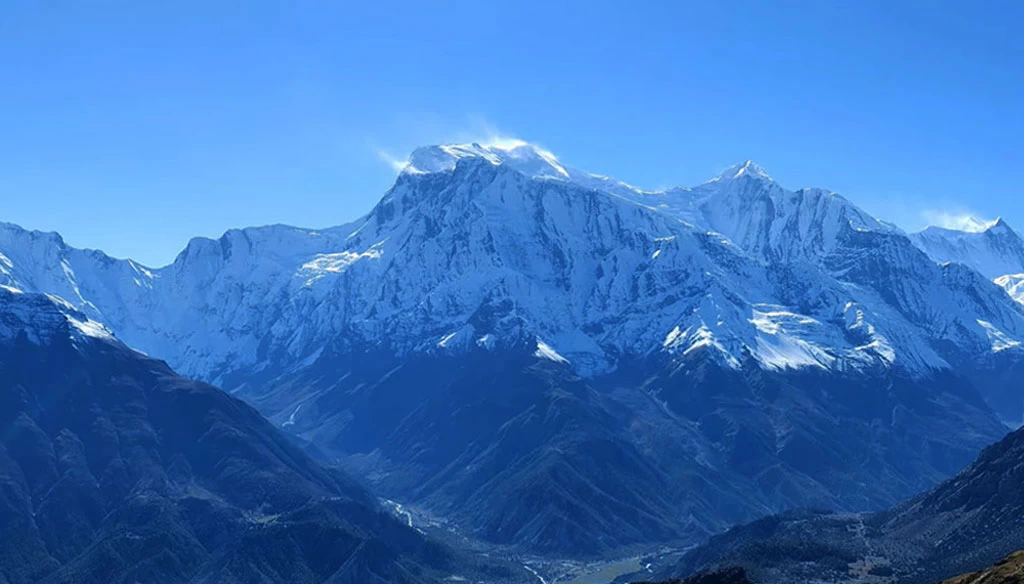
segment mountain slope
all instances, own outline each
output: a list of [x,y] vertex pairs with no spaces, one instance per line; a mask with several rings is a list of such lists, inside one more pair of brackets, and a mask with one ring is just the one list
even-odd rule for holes
[[11,583],[62,582],[441,582],[454,573],[472,574],[475,568],[379,510],[374,499],[344,475],[314,463],[248,406],[212,387],[178,377],[161,362],[143,357],[121,345],[108,331],[59,299],[3,288],[0,297],[0,580]]
[[792,514],[769,518],[733,530],[692,551],[668,573],[686,573],[715,566],[744,566],[755,580],[765,584],[802,581],[871,582],[871,574],[880,578],[894,577],[901,583],[931,582],[991,565],[1024,544],[1024,432],[1020,429],[984,451],[975,462],[954,477],[931,490],[888,511],[868,515]]
[[1019,551],[1014,553],[990,568],[974,573],[966,574],[946,581],[942,584],[1021,584],[1024,580],[1024,552]]

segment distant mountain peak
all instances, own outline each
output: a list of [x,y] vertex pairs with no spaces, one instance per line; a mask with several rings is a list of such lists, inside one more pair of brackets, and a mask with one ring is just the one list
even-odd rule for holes
[[997,219],[987,224],[985,231],[998,234],[1009,232],[1013,232],[1013,230],[1009,225],[1002,217],[998,217]]
[[[914,243],[935,261],[941,263],[953,261],[970,266],[990,279],[995,279],[1005,275],[1024,273],[1024,240],[1002,217],[991,221],[985,221],[972,217],[963,217],[942,227],[931,226],[911,236]],[[1020,301],[1022,296],[1015,291],[1010,294]]]
[[736,180],[743,177],[747,177],[769,181],[775,181],[765,170],[765,169],[751,160],[748,160],[731,166],[727,168],[718,176],[708,182]]
[[1000,217],[992,221],[984,220],[974,216],[968,215],[960,217],[956,217],[943,221],[943,225],[931,225],[925,228],[925,231],[950,231],[968,233],[982,233],[990,231],[994,229],[1008,229],[1009,227],[1005,220]]

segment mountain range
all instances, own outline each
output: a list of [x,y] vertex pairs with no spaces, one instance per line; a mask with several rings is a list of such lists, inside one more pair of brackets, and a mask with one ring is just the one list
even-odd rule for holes
[[826,189],[786,190],[755,164],[746,161],[695,187],[650,191],[569,167],[541,148],[519,142],[501,147],[473,144],[419,148],[377,205],[364,216],[346,225],[316,230],[277,225],[229,231],[218,239],[194,238],[168,267],[155,268],[66,245],[59,236],[0,225],[0,283],[16,291],[51,294],[134,349],[161,359],[183,375],[221,386],[304,443],[366,480],[377,493],[441,520],[475,540],[551,556],[603,557],[654,544],[688,545],[739,523],[797,507],[812,506],[854,512],[883,509],[951,477],[1024,418],[1024,398],[1015,379],[1024,355],[1024,306],[1014,299],[1024,272],[1021,238],[1001,220],[972,233],[932,229],[909,235]]

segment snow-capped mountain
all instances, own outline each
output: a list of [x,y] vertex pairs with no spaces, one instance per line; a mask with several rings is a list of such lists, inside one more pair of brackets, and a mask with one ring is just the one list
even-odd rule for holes
[[1,275],[9,286],[57,294],[113,329],[131,345],[164,358],[186,374],[217,380],[233,371],[309,362],[324,345],[344,335],[346,342],[382,344],[399,353],[447,350],[529,340],[566,359],[584,375],[614,370],[618,359],[664,351],[682,354],[704,345],[716,349],[724,362],[735,364],[747,353],[769,368],[894,366],[920,374],[1024,339],[1024,318],[989,287],[952,268],[933,266],[899,231],[871,217],[838,195],[817,189],[787,191],[749,161],[698,187],[653,193],[564,166],[551,154],[523,143],[504,148],[472,145],[419,148],[392,188],[370,214],[350,225],[316,231],[277,226],[230,231],[218,240],[194,239],[170,266],[154,269],[65,246],[57,235],[25,232],[11,225],[0,230]]
[[[570,545],[587,550],[712,532],[732,522],[808,502],[843,508],[879,507],[946,477],[1003,430],[963,372],[1012,367],[1024,342],[1024,309],[988,278],[964,264],[937,264],[897,228],[875,219],[839,195],[819,189],[787,190],[751,161],[735,166],[702,185],[654,192],[568,167],[552,154],[528,144],[436,146],[418,149],[378,205],[356,222],[323,230],[276,226],[231,230],[217,240],[195,238],[171,265],[156,269],[69,247],[57,236],[0,226],[0,283],[21,290],[54,293],[137,349],[166,360],[182,373],[219,383],[251,401],[269,418],[362,469],[390,493],[451,514],[486,538],[547,548]],[[999,389],[1000,416],[1019,420],[1024,403]],[[642,530],[611,536],[630,517],[644,517]]]
[[967,228],[961,230],[938,227],[929,227],[911,236],[916,244],[937,262],[958,262],[970,266],[992,280],[1004,276],[1024,273],[1024,239],[1001,218],[991,222],[972,221]]
[[1024,303],[1024,273],[1008,274],[997,278],[993,281],[1001,287],[1013,298],[1018,302]]

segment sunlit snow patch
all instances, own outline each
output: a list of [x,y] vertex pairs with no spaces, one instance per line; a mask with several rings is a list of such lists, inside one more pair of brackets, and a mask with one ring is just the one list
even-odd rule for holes
[[701,349],[711,349],[715,351],[726,365],[734,369],[740,367],[740,363],[720,341],[705,323],[695,327],[692,326],[682,331],[678,325],[667,334],[662,346],[668,350],[681,350],[682,356],[687,356]]
[[533,353],[536,357],[550,360],[555,362],[568,364],[570,362],[559,354],[547,344],[538,339],[536,351]]
[[825,336],[825,332],[819,321],[809,317],[781,310],[754,310],[750,322],[757,330],[756,343],[753,352],[756,359],[766,367],[777,370],[796,369],[809,366],[827,368],[835,362],[835,358],[820,346],[804,339]]
[[85,336],[108,340],[113,340],[115,337],[106,327],[94,321],[87,319],[79,319],[68,314],[67,319],[74,329]]
[[1008,274],[997,278],[993,281],[1001,287],[1017,302],[1024,304],[1024,274]]
[[318,254],[311,260],[303,264],[299,271],[309,276],[305,283],[306,287],[331,273],[338,274],[342,273],[349,267],[358,261],[366,259],[380,259],[383,254],[383,241],[372,246],[364,252],[358,253],[347,251],[332,253]]
[[999,352],[1021,346],[1021,342],[1011,338],[988,321],[978,319],[977,322],[985,331],[991,344],[992,351]]

